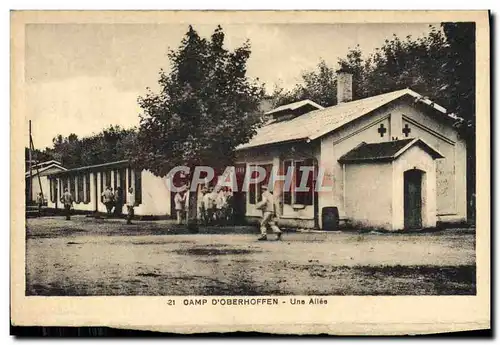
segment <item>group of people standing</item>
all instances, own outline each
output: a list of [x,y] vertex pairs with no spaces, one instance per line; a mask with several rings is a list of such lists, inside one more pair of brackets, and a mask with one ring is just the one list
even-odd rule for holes
[[[102,194],[102,201],[106,208],[107,214],[109,218],[113,213],[116,217],[121,215],[124,203],[124,197],[122,189],[118,186],[115,191],[109,186],[107,186],[105,191]],[[127,224],[130,224],[134,214],[135,201],[135,197],[133,188],[129,187],[126,200],[127,212]]]
[[[202,196],[198,206],[201,221],[206,225],[217,224],[223,225],[231,221],[233,214],[233,195],[231,190],[226,187],[216,189],[212,187],[206,188],[204,187],[201,192]],[[267,186],[262,186],[262,191],[261,200],[257,203],[256,208],[262,211],[262,218],[260,224],[260,229],[261,235],[258,240],[267,240],[267,231],[269,227],[277,236],[280,241],[282,233],[276,223],[278,215],[275,198]],[[115,214],[121,214],[123,203],[123,195],[120,187],[117,187],[115,193],[109,185],[102,194],[102,201],[105,205],[109,217],[114,209]],[[185,191],[181,191],[175,194],[174,200],[177,217],[177,223],[181,225],[186,218],[187,210],[187,201],[188,195]],[[134,215],[135,199],[134,191],[131,186],[128,190],[126,202],[127,208],[127,224],[131,224],[131,221]],[[66,219],[70,220],[71,210],[74,200],[72,195],[66,187],[60,201],[64,204]]]
[[200,216],[201,221],[206,225],[213,224],[226,224],[231,221],[233,214],[233,208],[232,201],[233,195],[231,190],[227,187],[216,188],[210,187],[202,189],[202,197],[199,204]]
[[123,205],[123,195],[122,191],[120,187],[116,187],[116,189],[113,193],[113,189],[108,185],[105,190],[101,195],[103,204],[105,205],[108,218],[113,213],[116,215],[120,215],[122,211]]
[[[113,214],[117,216],[121,215],[124,202],[123,193],[121,187],[117,187],[114,193],[110,186],[107,186],[106,190],[101,194],[103,203],[106,207],[107,214],[109,218]],[[64,207],[66,220],[70,220],[71,212],[72,207],[73,209],[74,198],[72,194],[68,191],[68,188],[65,188],[60,200]],[[127,210],[127,224],[131,224],[134,215],[135,199],[134,191],[131,186],[128,190],[126,202]]]
[[[206,225],[219,224],[227,224],[232,220],[233,212],[232,197],[233,199],[232,191],[226,187],[215,188],[211,187],[203,187],[198,205],[199,218],[202,223]],[[176,193],[174,198],[175,208],[177,216],[177,223],[181,224],[185,221],[187,212],[187,194],[184,190]]]

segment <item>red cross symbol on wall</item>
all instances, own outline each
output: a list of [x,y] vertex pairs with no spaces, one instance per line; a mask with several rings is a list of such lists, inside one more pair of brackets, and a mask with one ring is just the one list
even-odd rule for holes
[[379,134],[380,132],[380,136],[383,137],[384,135],[387,131],[387,130],[384,126],[384,124],[381,124],[377,131],[378,131]]
[[408,124],[405,124],[405,126],[402,130],[402,131],[405,135],[405,137],[408,137],[410,132],[411,132],[411,128],[409,128]]

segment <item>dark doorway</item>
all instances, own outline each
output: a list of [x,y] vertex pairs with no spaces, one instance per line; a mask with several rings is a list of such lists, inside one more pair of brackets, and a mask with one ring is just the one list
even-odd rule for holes
[[122,201],[125,204],[127,201],[127,195],[128,189],[126,183],[127,182],[126,177],[126,169],[120,169],[118,173],[119,175],[119,185],[121,189]]
[[170,195],[170,219],[176,219],[175,201],[175,198],[176,192],[172,192],[171,190]]
[[54,206],[57,210],[57,205],[59,201],[59,188],[57,186],[57,179],[53,179],[52,182],[53,182],[54,190]]
[[406,229],[418,229],[422,227],[422,178],[423,172],[415,169],[404,172],[404,225]]

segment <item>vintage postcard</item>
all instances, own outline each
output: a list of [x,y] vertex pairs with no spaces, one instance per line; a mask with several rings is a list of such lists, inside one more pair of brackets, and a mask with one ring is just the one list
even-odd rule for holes
[[16,326],[103,326],[182,333],[250,331],[284,334],[373,335],[422,334],[490,328],[490,77],[489,13],[485,11],[15,11],[11,12],[11,216],[11,321]]

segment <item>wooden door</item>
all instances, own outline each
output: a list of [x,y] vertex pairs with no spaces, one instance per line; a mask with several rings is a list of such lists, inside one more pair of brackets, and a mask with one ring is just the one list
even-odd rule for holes
[[417,229],[422,227],[422,172],[418,170],[411,170],[404,173],[404,224],[406,229]]

